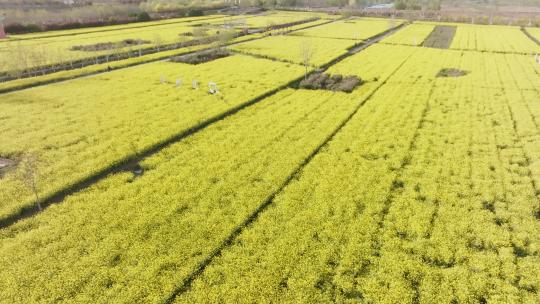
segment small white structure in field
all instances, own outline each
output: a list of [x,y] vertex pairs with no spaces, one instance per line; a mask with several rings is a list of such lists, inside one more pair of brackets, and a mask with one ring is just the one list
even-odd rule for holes
[[182,80],[181,79],[177,79],[176,82],[176,87],[180,87],[182,84]]
[[160,76],[160,83],[163,84],[166,82],[165,76],[162,74]]
[[210,94],[214,94],[219,93],[219,91],[216,83],[214,82],[209,82],[208,87],[209,85],[209,92]]
[[197,89],[199,88],[199,84],[197,80],[193,80],[192,83],[192,87],[193,89]]

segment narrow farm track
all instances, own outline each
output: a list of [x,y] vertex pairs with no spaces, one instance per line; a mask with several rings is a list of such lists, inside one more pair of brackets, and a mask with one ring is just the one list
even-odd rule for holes
[[[397,73],[406,62],[407,58],[382,82],[363,100],[357,106],[318,147],[315,148],[309,155],[289,176],[279,187],[279,188],[265,200],[261,204],[242,224],[234,229],[229,235],[201,264],[197,266],[189,276],[181,282],[175,290],[164,301],[166,304],[173,303],[176,297],[188,291],[193,281],[197,279],[212,262],[216,257],[220,256],[222,252],[232,244],[244,230],[254,223],[260,215],[272,205],[276,196],[280,194],[288,185],[300,175],[302,171],[318,153],[328,145],[332,140],[356,114],[362,106],[372,98],[387,82],[395,73]],[[370,45],[377,42],[374,39]],[[359,51],[355,50],[355,53]],[[385,36],[379,38],[381,39]],[[341,58],[345,59],[346,57]]]
[[[135,155],[130,155],[120,161],[115,165],[107,166],[97,171],[93,174],[51,195],[42,198],[40,204],[42,208],[40,211],[36,206],[23,208],[21,212],[4,218],[0,222],[0,229],[10,226],[20,220],[31,217],[45,210],[48,206],[63,202],[66,197],[82,191],[111,175],[122,171],[131,170],[139,163],[152,156],[169,146],[197,133],[205,128],[218,122],[275,94],[288,87],[295,86],[305,77],[302,76],[282,86],[269,91],[247,102],[234,107],[221,114],[212,117],[171,137],[164,141],[157,143]],[[373,37],[366,42],[356,46],[345,54],[338,57],[321,67],[320,70],[324,71],[335,64],[375,43],[401,29],[404,25],[402,24]],[[400,66],[406,63],[403,61]]]

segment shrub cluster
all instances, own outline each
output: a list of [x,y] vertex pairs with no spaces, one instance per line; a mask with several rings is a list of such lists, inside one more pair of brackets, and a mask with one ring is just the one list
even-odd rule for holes
[[353,91],[356,87],[362,84],[362,80],[356,76],[347,76],[343,77],[342,75],[331,75],[327,73],[315,73],[310,75],[305,79],[301,81],[299,87],[303,89],[320,90],[318,89],[326,90],[347,92],[349,93]]
[[73,46],[70,50],[79,51],[98,51],[115,49],[119,48],[123,48],[127,46],[131,46],[144,44],[148,44],[151,42],[147,40],[135,39],[126,39],[119,42],[110,42],[100,43],[89,45],[85,45]]
[[217,59],[226,57],[231,55],[229,51],[221,48],[215,50],[187,55],[171,58],[171,61],[192,64],[198,64],[215,60]]
[[467,75],[470,72],[453,68],[443,68],[438,72],[437,77],[459,77]]

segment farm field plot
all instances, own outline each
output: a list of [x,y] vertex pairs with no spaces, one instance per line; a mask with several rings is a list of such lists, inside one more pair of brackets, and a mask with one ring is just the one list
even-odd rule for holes
[[[224,25],[242,21],[251,27],[263,27],[269,24],[280,24],[279,22],[287,23],[310,19],[312,15],[304,13],[291,13],[285,14],[273,13],[262,16],[229,16],[207,19],[210,17],[196,19],[186,22],[166,22],[145,27],[117,26],[117,29],[82,33],[74,36],[70,31],[66,31],[64,35],[58,34],[54,36],[35,39],[16,40],[0,43],[0,72],[4,72],[88,58],[104,55],[113,55],[119,52],[131,51],[143,48],[149,48],[153,47],[159,50],[160,45],[186,42],[195,39],[202,39],[192,34],[204,27],[205,36],[215,36],[224,31],[233,31]],[[78,47],[94,48],[96,49],[73,49]],[[249,20],[256,18],[253,22]]]
[[[168,297],[199,263],[220,246],[224,239],[267,199],[325,139],[348,116],[360,105],[365,95],[371,91],[370,85],[352,94],[326,92],[285,90],[238,114],[162,151],[141,164],[146,173],[135,180],[132,173],[119,174],[105,180],[83,193],[72,197],[62,205],[53,206],[36,218],[0,232],[0,268],[3,274],[0,278],[0,297],[13,303],[32,301],[50,302],[70,298],[75,302],[92,300],[100,302],[159,302]],[[14,260],[13,256],[16,252],[20,259]]]
[[301,36],[314,37],[347,39],[352,40],[364,40],[374,36],[397,26],[404,21],[399,20],[368,18],[353,18],[351,19],[341,20],[330,24],[295,32],[294,35]]
[[134,65],[143,64],[162,59],[164,60],[174,56],[176,56],[208,48],[216,45],[216,43],[212,43],[207,45],[198,45],[167,51],[144,55],[139,57],[134,57],[101,64],[95,64],[80,68],[71,70],[59,71],[53,73],[18,79],[2,82],[0,82],[0,92],[7,92],[28,87],[38,86],[38,85],[66,80],[101,72],[107,72],[113,69],[125,68]]
[[315,66],[321,66],[346,53],[349,48],[353,47],[357,43],[353,40],[340,40],[325,38],[291,36],[279,35],[235,45],[231,49],[241,53],[250,54],[299,64],[303,64],[307,54],[309,57],[308,65]]
[[[540,223],[536,215],[540,207],[537,164],[540,141],[538,91],[516,90],[515,83],[504,82],[504,74],[517,62],[499,63],[500,72],[491,70],[495,61],[504,55],[485,55],[425,49],[413,55],[366,104],[321,152],[305,167],[300,176],[276,197],[271,207],[229,247],[218,256],[193,283],[191,289],[176,298],[176,303],[254,301],[261,299],[289,302],[324,303],[353,301],[383,303],[434,303],[511,302],[532,303],[537,300],[540,286]],[[456,65],[471,67],[471,76],[453,79],[439,78],[411,83],[408,76],[420,62],[430,58],[439,58],[431,63],[439,68]],[[473,76],[477,73],[493,78],[493,84],[478,87]],[[436,56],[446,52],[444,59]],[[431,77],[431,69],[424,70]]]
[[[237,55],[195,66],[181,63],[160,62],[100,75],[3,95],[0,100],[2,108],[0,131],[4,138],[0,144],[0,157],[14,158],[21,157],[21,153],[31,151],[40,157],[40,175],[44,179],[40,189],[40,196],[46,196],[149,148],[164,141],[189,128],[247,102],[301,76],[304,69],[296,65]],[[30,189],[24,185],[15,173],[0,180],[0,220],[32,205]],[[208,82],[217,83],[221,94],[213,95],[208,93]],[[192,80],[200,83],[200,89],[192,89]],[[176,87],[176,79],[181,79],[183,85]],[[275,75],[283,76],[275,80]],[[162,79],[168,83],[159,83]]]
[[434,29],[435,25],[430,24],[418,23],[414,23],[407,26],[403,29],[394,34],[387,37],[381,41],[382,43],[395,44],[400,44],[417,46],[421,45]]
[[[287,28],[240,37],[227,47],[213,42],[214,52],[205,51],[189,55],[203,61],[197,64],[176,63],[176,59],[127,67],[132,64],[184,52],[191,48],[162,52],[112,63],[116,71],[101,65],[32,78],[38,87],[18,89],[33,82],[31,77],[1,84],[0,89],[17,89],[0,97],[0,303],[429,303],[540,303],[540,65],[534,56],[536,43],[518,27],[427,22],[407,24],[384,36],[377,36],[405,21],[369,18],[334,20],[328,15],[276,11],[266,16],[236,16],[207,20],[214,26],[265,27],[273,23],[317,16],[320,20]],[[59,80],[72,76],[79,78],[43,85],[48,79]],[[331,91],[349,84],[350,93]],[[35,201],[47,202],[43,211]],[[81,78],[94,70],[102,73]]]
[[459,24],[451,47],[452,49],[475,50],[479,51],[502,52],[506,53],[510,52],[526,54],[534,54],[540,52],[540,46],[530,39],[516,26],[497,26],[475,25],[469,25]]
[[[64,36],[38,39],[7,42],[0,44],[0,72],[4,72],[66,62],[86,58],[91,58],[102,55],[113,54],[124,51],[153,47],[164,44],[177,43],[193,40],[192,36],[183,36],[182,33],[192,33],[194,27],[184,23],[180,23],[132,29],[121,29],[113,31],[97,32],[72,36]],[[86,47],[96,46],[96,50],[78,50],[73,47]],[[215,36],[217,29],[208,33]],[[122,44],[124,41],[133,41],[129,44]]]

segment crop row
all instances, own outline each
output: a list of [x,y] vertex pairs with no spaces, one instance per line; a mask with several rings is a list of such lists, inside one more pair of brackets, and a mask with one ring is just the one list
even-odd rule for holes
[[68,301],[81,302],[159,302],[168,297],[224,240],[285,183],[310,154],[356,110],[375,86],[368,85],[351,94],[324,92],[285,90],[215,124],[192,136],[170,146],[143,162],[144,174],[138,177],[130,173],[117,174],[101,181],[86,191],[67,198],[61,205],[52,206],[37,216],[0,231],[0,298],[13,303]]
[[234,26],[241,29],[244,28],[264,28],[284,24],[292,23],[311,18],[331,18],[333,19],[340,16],[333,16],[321,13],[297,12],[278,11],[273,13],[255,16],[249,16],[246,18],[242,18],[234,20],[232,24]]
[[[307,303],[320,302],[429,303],[536,302],[540,285],[539,190],[535,181],[540,130],[537,125],[540,93],[535,90],[518,90],[503,81],[504,76],[490,70],[494,58],[505,58],[509,63],[497,65],[503,70],[520,64],[503,55],[483,54],[423,49],[414,54],[360,110],[333,140],[303,170],[301,176],[275,198],[272,207],[265,212],[213,261],[193,283],[191,289],[177,297],[177,302],[284,302]],[[433,69],[467,66],[471,74],[454,79],[434,78]],[[489,85],[478,85],[476,73],[496,79]],[[432,66],[426,68],[418,64],[429,59]],[[422,76],[411,79],[410,74]]]
[[[64,36],[31,40],[27,40],[8,42],[0,44],[0,71],[4,72],[21,69],[25,69],[37,66],[41,66],[85,58],[91,58],[102,55],[113,54],[124,51],[145,48],[167,44],[185,42],[195,38],[191,36],[182,36],[181,33],[192,33],[196,23],[191,23],[172,24],[168,24],[140,29],[125,29],[113,31],[91,33],[72,36]],[[131,39],[134,41],[142,41],[128,46],[115,46],[111,49],[107,49],[91,51],[73,50],[72,48],[76,46],[85,46],[96,45],[102,43],[119,43],[127,39]],[[213,32],[208,34],[215,34],[215,29]],[[226,20],[226,18],[221,18],[221,20]]]
[[[209,48],[218,47],[217,43],[210,43],[212,44],[195,45],[167,51],[163,51],[121,60],[117,60],[99,64],[92,64],[83,67],[66,70],[59,69],[55,72],[47,74],[1,82],[0,83],[0,93],[9,92],[50,83],[77,78],[90,75],[128,67],[160,60],[167,59],[171,57],[198,51]],[[252,36],[243,36],[236,39],[239,39]]]
[[[304,68],[295,65],[236,55],[200,65],[162,62],[115,71],[95,76],[2,95],[0,103],[2,107],[0,131],[3,137],[0,147],[0,157],[23,160],[29,152],[38,157],[37,176],[39,197],[43,198],[72,185],[108,167],[122,162],[203,122],[240,106],[301,76]],[[0,180],[0,219],[10,217],[33,205],[33,193],[21,177],[19,168]],[[208,82],[216,83],[220,92],[216,94],[209,94]],[[194,90],[193,81],[199,84]]]

